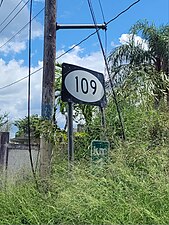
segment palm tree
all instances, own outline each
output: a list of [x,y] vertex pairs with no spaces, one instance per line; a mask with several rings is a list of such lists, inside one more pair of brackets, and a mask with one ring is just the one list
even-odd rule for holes
[[[151,81],[151,86],[153,90],[154,99],[155,107],[157,108],[161,100],[167,95],[167,102],[169,107],[169,84],[168,80],[169,76],[169,27],[168,25],[157,28],[152,24],[150,24],[146,21],[142,22],[138,21],[130,30],[129,39],[128,43],[122,45],[118,47],[110,54],[109,58],[109,62],[112,74],[112,78],[115,85],[123,85],[128,78],[134,78],[138,81],[142,80],[143,76],[149,81]],[[138,35],[142,37],[142,41],[136,42],[136,38]]]

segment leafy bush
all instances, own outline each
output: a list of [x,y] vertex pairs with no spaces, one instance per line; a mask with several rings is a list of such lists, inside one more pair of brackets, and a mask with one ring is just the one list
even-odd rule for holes
[[[16,137],[19,137],[28,136],[28,118],[26,115],[24,119],[20,119],[15,121],[14,124],[18,129],[18,131],[16,133]],[[37,138],[41,137],[40,136],[40,131],[39,126],[40,128],[40,119],[38,115],[32,115],[30,118],[30,129],[31,135]]]

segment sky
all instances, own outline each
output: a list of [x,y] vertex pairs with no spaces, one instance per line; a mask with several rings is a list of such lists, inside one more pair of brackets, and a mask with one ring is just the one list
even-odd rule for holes
[[[4,112],[9,113],[9,120],[12,122],[20,118],[24,118],[27,114],[27,79],[5,88],[3,87],[16,81],[28,75],[28,26],[26,26],[29,20],[29,2],[26,4],[28,0],[4,0],[0,10],[0,115]],[[107,45],[107,54],[109,54],[113,49],[121,44],[125,44],[129,37],[128,33],[131,26],[139,20],[147,19],[151,23],[153,23],[157,26],[164,25],[169,22],[169,0],[142,0],[107,26],[107,39],[105,39],[105,31],[101,30],[100,33],[102,40],[103,46]],[[103,60],[96,34],[89,39],[59,59],[60,63],[65,62],[81,66],[104,73],[105,69]],[[88,24],[92,24],[92,19],[87,2],[87,0],[57,0],[57,17],[56,22],[59,24],[76,24],[81,23]],[[45,0],[33,0],[33,17],[39,14],[32,22],[32,41],[31,64],[31,72],[34,72],[43,66],[43,39],[44,9],[43,11]],[[110,20],[136,0],[100,0],[104,14],[104,19],[100,9],[99,0],[92,0],[97,23],[101,24]],[[59,30],[56,34],[56,52],[57,56],[63,53],[79,42],[95,30]],[[31,76],[31,114],[36,114],[40,115],[41,111],[41,103],[42,69]],[[58,111],[57,117],[59,122],[58,125],[62,127],[65,120]],[[14,9],[14,11],[8,18],[8,16]],[[138,41],[142,38],[136,37]],[[12,132],[16,130],[13,127]],[[18,12],[17,16],[14,15]],[[12,22],[9,21],[13,18]]]

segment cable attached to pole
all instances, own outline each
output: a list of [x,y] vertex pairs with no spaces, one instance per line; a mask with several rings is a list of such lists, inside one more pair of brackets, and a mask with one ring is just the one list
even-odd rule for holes
[[[97,33],[100,29],[99,27],[97,30],[90,34],[86,37],[83,39],[78,43],[71,48],[66,51],[57,57],[56,56],[56,60],[62,57],[71,51],[76,47],[78,46],[89,39],[91,37]],[[104,24],[107,25],[112,22],[127,11],[133,6],[141,0],[139,0],[135,2],[131,4],[131,5],[121,12],[116,16]],[[28,75],[24,77],[9,84],[1,87],[0,86],[0,90],[2,90],[11,86],[15,84],[20,82],[28,77]],[[0,47],[1,48],[3,47],[9,42],[18,34],[30,23],[28,23],[12,37],[5,43],[1,46]],[[32,75],[43,69],[43,67],[40,68],[30,74]],[[37,17],[44,9],[44,7],[37,15],[33,17],[31,21]]]
[[[124,126],[122,117],[120,108],[118,103],[116,94],[114,89],[113,84],[111,77],[111,75],[109,69],[107,60],[104,50],[100,35],[99,31],[97,28],[96,31],[98,39],[100,45],[104,60],[106,68],[108,74],[109,80],[111,86],[112,92],[112,96],[115,102],[116,107],[119,118],[120,123],[122,130],[122,136],[123,140],[126,140],[126,138]],[[98,23],[96,21],[96,20],[94,12],[92,5],[91,0],[87,0],[88,2],[89,7],[91,14],[94,24]]]
[[38,185],[36,177],[36,174],[34,168],[32,155],[31,144],[31,130],[30,125],[31,127],[30,120],[30,116],[31,100],[31,44],[32,28],[32,10],[33,0],[31,0],[30,3],[30,13],[29,17],[30,15],[29,21],[30,19],[29,24],[29,33],[28,50],[28,56],[29,66],[28,64],[29,68],[28,81],[28,143],[29,155],[31,168],[32,172],[36,185],[36,186],[38,190]]
[[101,2],[101,0],[98,0],[101,12],[103,20],[104,24],[105,22],[105,18],[103,8]]
[[[98,0],[101,13],[103,21],[103,23],[104,23],[106,27],[104,31],[106,32],[104,32],[105,34],[105,42],[104,51],[107,58],[107,29],[105,17],[102,5],[101,0]],[[104,138],[106,135],[106,131],[105,133],[106,128],[106,124],[105,111],[103,107],[100,107],[101,119],[101,124],[103,129],[102,133]],[[104,74],[106,74],[106,67],[104,70]]]

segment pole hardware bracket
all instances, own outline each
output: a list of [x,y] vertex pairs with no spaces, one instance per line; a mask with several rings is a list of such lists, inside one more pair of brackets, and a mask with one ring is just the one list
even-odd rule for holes
[[95,24],[97,25],[93,24],[60,24],[56,23],[56,30],[65,29],[100,29],[107,30],[107,26],[106,23],[102,24]]

